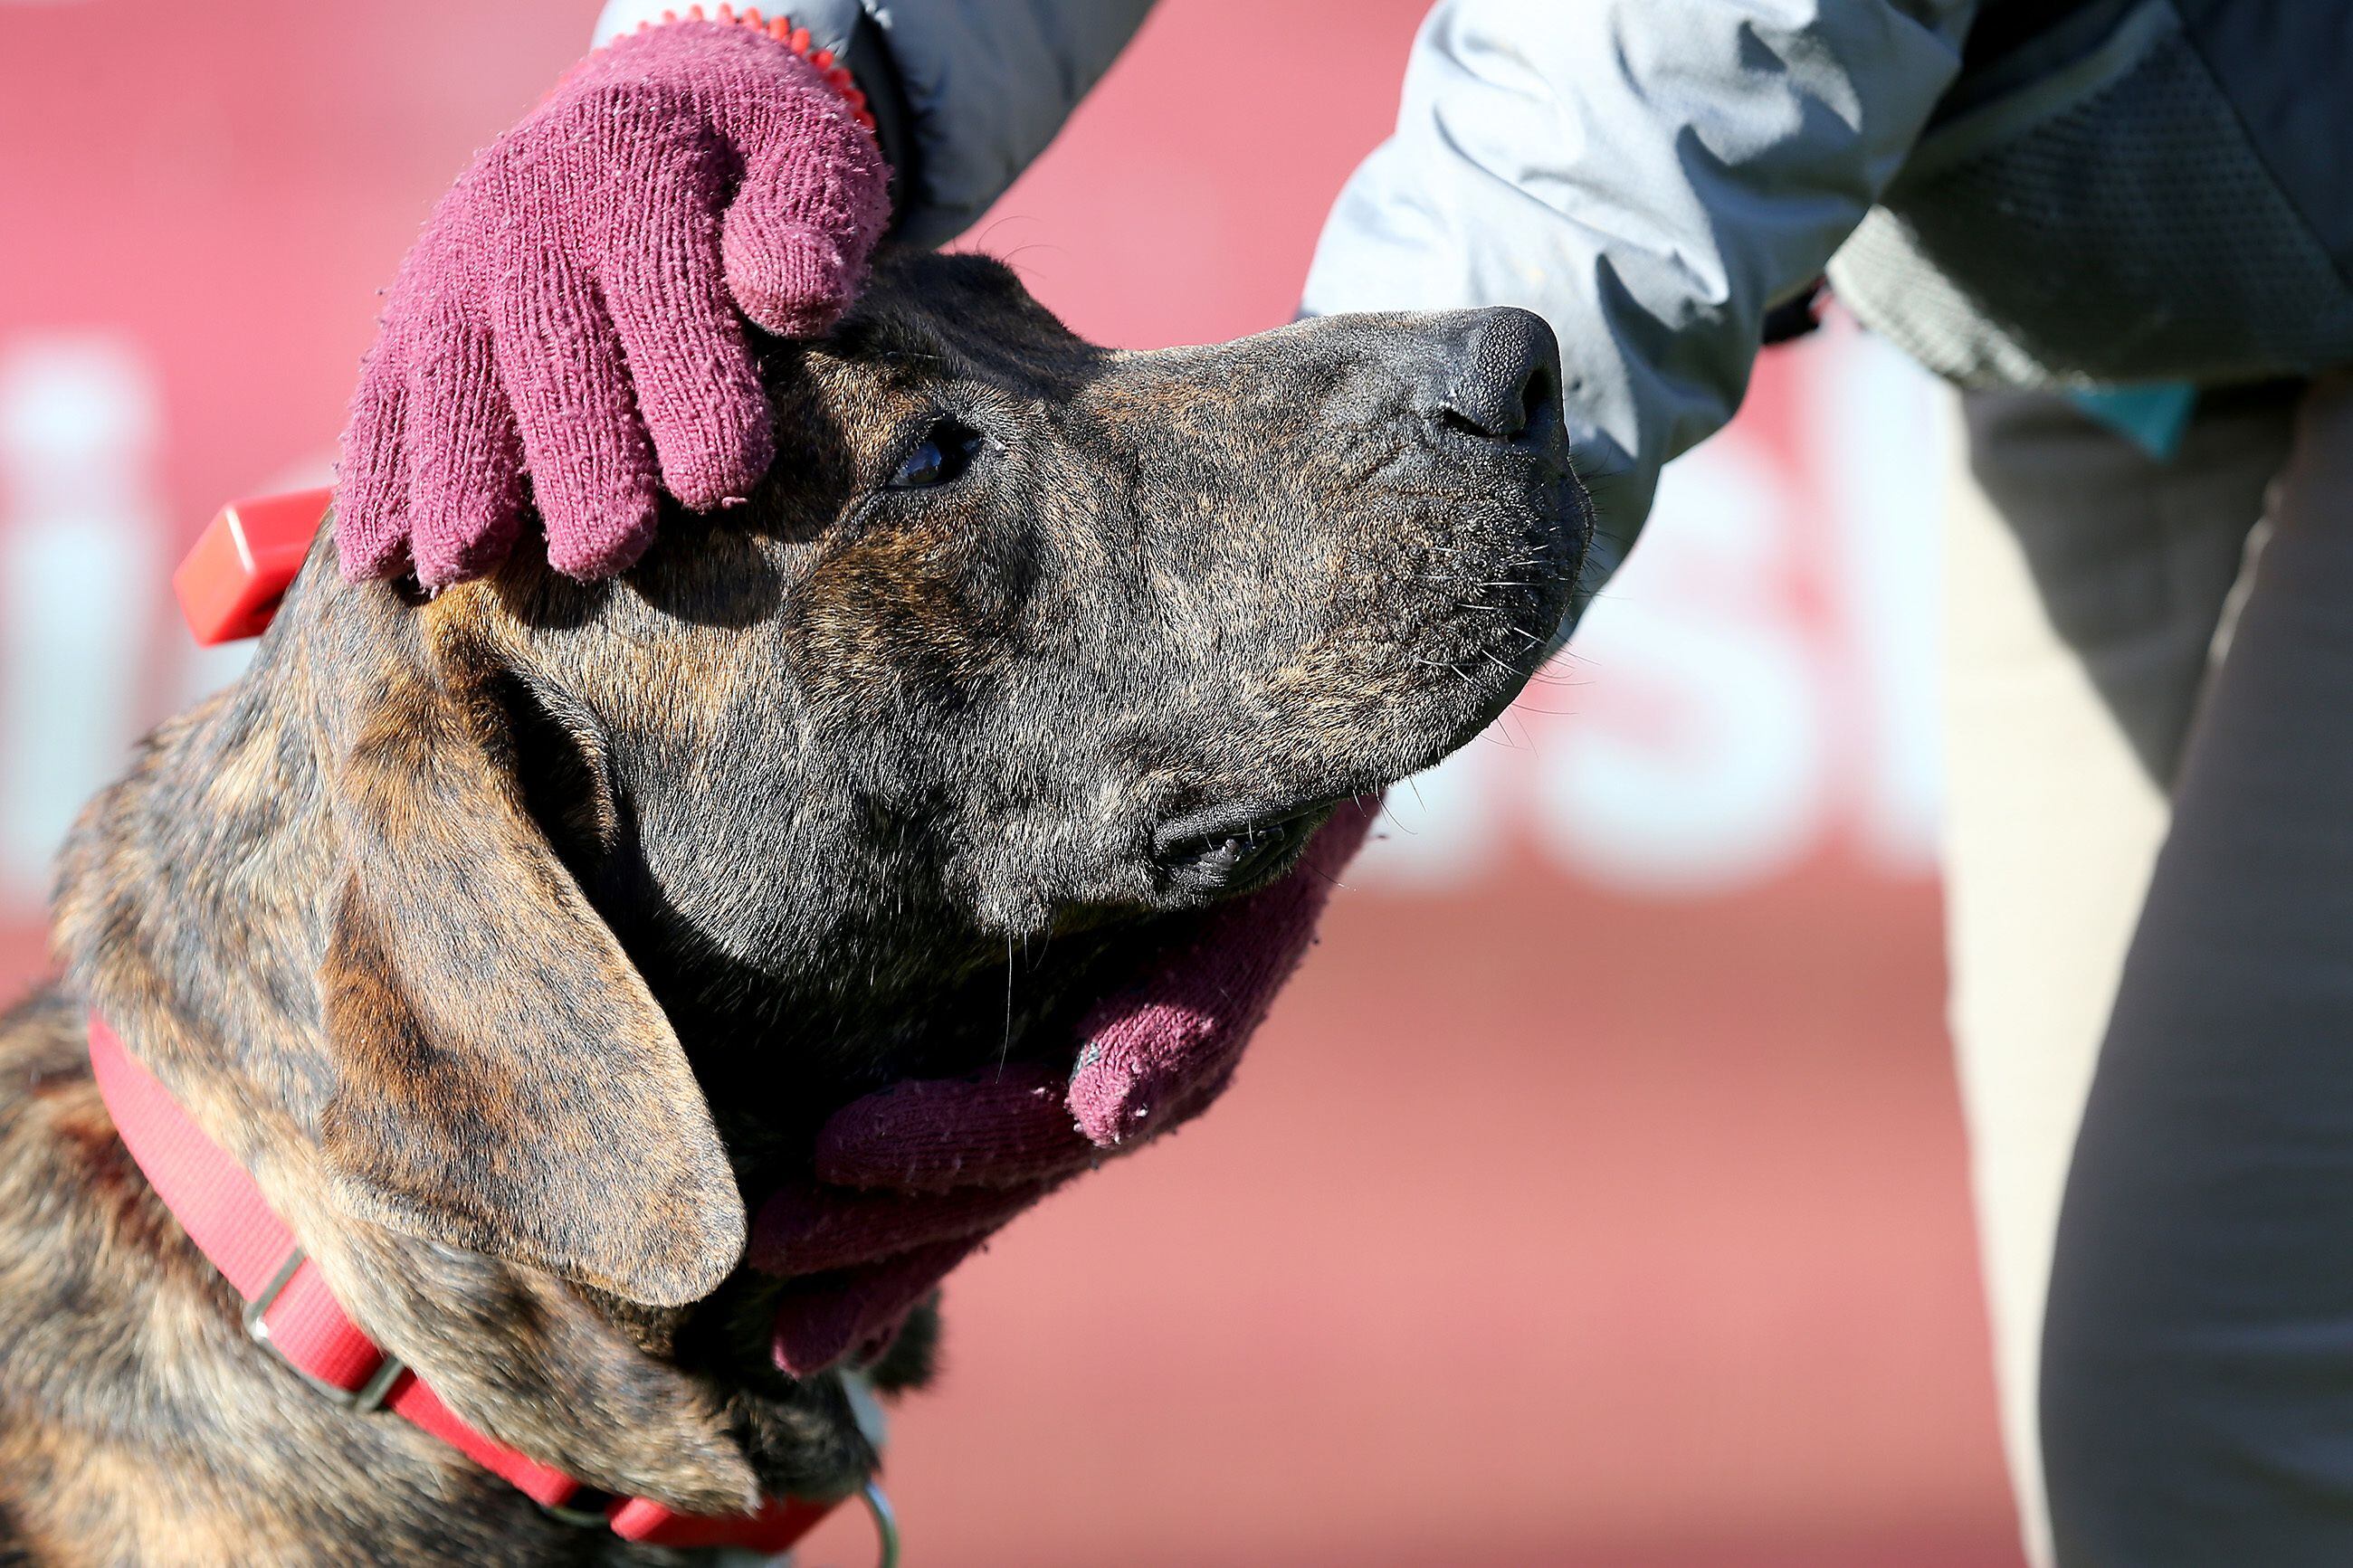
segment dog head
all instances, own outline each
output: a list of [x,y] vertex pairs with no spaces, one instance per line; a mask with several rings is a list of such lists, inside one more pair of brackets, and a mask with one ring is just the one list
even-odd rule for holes
[[[381,1219],[543,1266],[638,1300],[673,1304],[704,1295],[734,1263],[741,1204],[665,1009],[777,1028],[819,996],[916,997],[934,1018],[943,992],[1032,938],[1197,907],[1279,876],[1334,803],[1427,767],[1486,723],[1531,674],[1563,607],[1582,543],[1547,333],[1524,312],[1314,321],[1219,347],[1118,354],[1071,336],[994,261],[912,255],[885,263],[860,311],[822,344],[775,347],[768,368],[787,456],[752,503],[707,519],[671,517],[646,561],[618,582],[583,586],[527,560],[427,605],[313,576],[293,615],[320,703],[320,741],[347,859],[324,975],[328,1028],[347,1080],[323,1126],[337,1167]],[[869,1059],[879,1053],[871,1029],[833,1030]],[[568,1177],[592,1168],[607,1179],[589,1204]]]
[[[176,805],[142,816],[158,856],[204,863],[233,824],[300,816],[303,848],[278,863],[309,935],[316,1013],[297,974],[261,984],[313,1045],[232,1053],[241,1115],[284,1131],[239,1152],[268,1169],[290,1142],[336,1210],[363,1223],[580,1283],[615,1302],[671,1308],[707,1298],[739,1264],[748,1174],[850,1089],[899,1074],[974,1067],[1012,1046],[1005,1002],[1011,955],[1050,934],[1060,977],[1025,988],[1025,1023],[1083,995],[1094,965],[1205,905],[1280,877],[1334,805],[1432,764],[1493,718],[1535,670],[1567,604],[1586,539],[1582,498],[1567,468],[1551,336],[1524,311],[1318,320],[1219,347],[1114,353],[1071,336],[993,261],[906,254],[884,260],[860,308],[826,341],[764,349],[785,458],[750,502],[707,517],[667,516],[650,553],[619,580],[583,585],[522,551],[494,576],[427,599],[387,584],[344,584],[316,553],[243,687],[186,735]],[[63,926],[92,952],[104,942],[69,865]],[[115,975],[91,984],[109,1012],[153,1001]]]

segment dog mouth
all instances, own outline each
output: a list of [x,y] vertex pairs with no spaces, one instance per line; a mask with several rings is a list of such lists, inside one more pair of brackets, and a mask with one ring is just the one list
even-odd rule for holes
[[1275,807],[1223,806],[1166,824],[1155,835],[1154,858],[1166,892],[1185,903],[1202,902],[1253,891],[1271,884],[1289,870],[1345,795],[1335,795]]

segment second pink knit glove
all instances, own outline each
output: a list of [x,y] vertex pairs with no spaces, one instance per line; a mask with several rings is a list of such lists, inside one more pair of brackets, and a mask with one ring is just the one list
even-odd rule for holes
[[797,1375],[830,1364],[883,1336],[953,1268],[1006,1223],[1065,1181],[1198,1115],[1226,1088],[1246,1044],[1306,952],[1338,875],[1362,845],[1378,802],[1344,803],[1284,879],[1212,912],[1194,942],[1085,1019],[1075,1065],[1066,1075],[1021,1064],[966,1079],[905,1081],[837,1111],[818,1134],[814,1182],[788,1187],[767,1201],[755,1218],[749,1254],[754,1267],[792,1278],[775,1322],[776,1363]]
[[793,38],[740,22],[675,21],[621,38],[583,61],[527,119],[484,152],[438,205],[396,280],[344,435],[336,502],[342,568],[354,580],[413,570],[425,585],[440,586],[492,569],[510,549],[524,511],[524,475],[557,570],[588,578],[625,569],[651,539],[659,483],[689,508],[706,509],[745,495],[772,459],[772,420],[737,312],[776,334],[804,336],[826,331],[853,299],[887,216],[888,170],[845,74],[796,50]]

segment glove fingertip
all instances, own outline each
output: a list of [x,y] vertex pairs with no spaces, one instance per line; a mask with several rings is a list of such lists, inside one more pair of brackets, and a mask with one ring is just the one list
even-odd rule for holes
[[724,273],[728,289],[745,315],[766,331],[787,338],[815,338],[830,330],[855,300],[869,269],[861,248],[798,223],[762,223],[737,211],[732,215],[723,242]]
[[1144,1085],[1131,1081],[1119,1082],[1072,1083],[1069,1106],[1080,1130],[1096,1148],[1106,1151],[1117,1148],[1128,1139],[1149,1129],[1154,1098]]
[[1165,1074],[1156,1074],[1117,1041],[1107,1043],[1098,1037],[1083,1048],[1067,1089],[1066,1107],[1080,1131],[1099,1150],[1113,1150],[1148,1129]]
[[1179,999],[1138,1000],[1130,996],[1104,1005],[1092,1018],[1065,1095],[1067,1110],[1087,1138],[1099,1149],[1112,1149],[1150,1130],[1159,1110],[1188,1085],[1222,1066],[1222,1047],[1247,1038],[1248,1029],[1236,1031],[1231,1018],[1222,1018]]
[[690,432],[661,426],[651,430],[658,452],[677,454],[662,461],[663,488],[690,510],[705,511],[745,499],[767,471],[776,450],[764,393],[756,409],[712,411],[704,421],[704,427]]
[[520,529],[520,517],[511,514],[477,517],[445,530],[417,530],[410,546],[417,580],[425,588],[437,591],[491,573],[505,559]]
[[810,1288],[786,1293],[778,1302],[772,1328],[772,1354],[778,1368],[794,1376],[808,1376],[845,1359],[920,1303],[953,1268],[986,1243],[984,1235],[949,1239],[911,1248],[896,1257],[830,1276],[813,1276]]
[[361,584],[396,575],[408,564],[406,548],[396,531],[388,539],[355,525],[346,526],[339,515],[336,536],[339,572],[347,583]]
[[362,583],[396,574],[407,563],[406,521],[397,507],[382,499],[385,488],[348,478],[336,486],[333,501],[335,539],[340,570],[346,582]]
[[730,289],[747,319],[774,336],[797,340],[819,338],[832,330],[854,299],[853,289],[837,283],[783,279],[756,274],[748,278],[731,278]]
[[632,567],[649,547],[655,536],[655,519],[649,508],[644,514],[615,527],[549,529],[548,559],[551,568],[584,583],[614,576]]
[[843,1359],[857,1338],[856,1322],[839,1310],[797,1310],[781,1308],[772,1332],[772,1352],[776,1366],[791,1377],[809,1377]]

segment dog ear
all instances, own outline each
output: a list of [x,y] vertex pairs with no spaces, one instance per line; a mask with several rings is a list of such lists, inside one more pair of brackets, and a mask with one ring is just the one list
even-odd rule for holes
[[324,1029],[338,1081],[316,1124],[320,1145],[347,1211],[412,1235],[533,1265],[637,1302],[672,1307],[704,1297],[733,1268],[745,1243],[745,1212],[707,1106],[666,1016],[526,806],[507,717],[491,691],[497,664],[446,602],[410,613],[345,616],[332,673],[318,730],[343,859],[320,975]]

